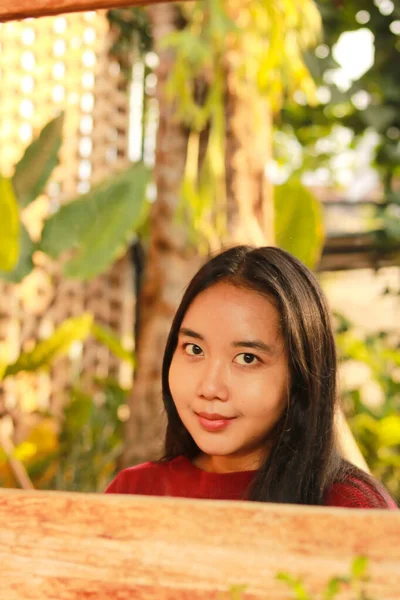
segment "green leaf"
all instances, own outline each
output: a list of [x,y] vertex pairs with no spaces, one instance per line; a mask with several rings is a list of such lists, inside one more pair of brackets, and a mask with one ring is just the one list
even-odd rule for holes
[[63,251],[72,247],[78,248],[76,254],[65,266],[64,271],[66,275],[83,279],[89,279],[106,270],[116,258],[121,249],[125,246],[136,227],[140,227],[147,207],[146,188],[150,172],[141,164],[137,164],[117,176],[106,181],[84,196],[68,204],[46,222],[39,248],[54,258]]
[[286,183],[276,187],[274,200],[275,210],[275,232],[277,245],[303,261],[309,268],[313,268],[319,260],[322,250],[324,238],[324,231],[322,211],[320,203],[309,190],[304,187],[299,180],[293,179]]
[[349,578],[339,577],[333,577],[329,582],[324,592],[324,600],[333,600],[338,594],[343,584],[349,584]]
[[50,366],[53,360],[67,352],[74,341],[84,340],[90,333],[93,319],[92,315],[86,314],[79,317],[67,319],[58,327],[51,337],[46,340],[39,342],[32,351],[23,353],[19,357],[16,362],[8,366],[5,371],[4,377],[17,374],[22,371],[35,371]]
[[20,247],[20,253],[18,261],[14,269],[8,272],[0,271],[0,278],[6,281],[14,283],[20,283],[32,270],[34,265],[32,258],[36,247],[29,235],[24,225],[20,222],[20,239],[19,243]]
[[300,579],[295,578],[289,574],[285,573],[277,573],[276,579],[283,582],[287,584],[292,591],[296,594],[295,599],[298,600],[312,600],[308,593],[305,589],[303,584]]
[[0,221],[1,225],[0,248],[0,269],[7,271],[11,271],[17,263],[20,249],[19,248],[20,223],[18,206],[12,184],[10,180],[0,175]]
[[89,194],[85,195],[78,199],[71,201],[64,205],[53,215],[47,219],[44,225],[41,238],[39,245],[39,249],[55,260],[65,251],[78,246],[79,241],[92,222],[96,219],[100,205],[103,199],[100,189],[94,188]]
[[134,355],[129,351],[124,348],[119,339],[110,329],[103,327],[96,323],[92,323],[91,334],[101,343],[107,346],[114,355],[122,360],[129,362],[134,368],[135,362]]
[[368,566],[368,558],[364,556],[359,556],[354,559],[354,560],[351,566],[351,574],[353,579],[359,579],[363,578],[366,574],[366,570]]
[[59,257],[65,251],[78,246],[79,241],[85,231],[96,218],[99,210],[95,207],[102,201],[97,187],[91,192],[80,198],[63,205],[56,213],[47,219],[44,225],[41,239],[38,246],[41,251],[55,259]]
[[63,113],[45,125],[38,138],[31,143],[26,150],[22,158],[16,166],[12,181],[20,207],[25,207],[34,200],[42,193],[51,174],[58,163],[58,154],[62,140]]
[[243,594],[249,586],[241,584],[239,585],[234,585],[229,587],[229,592],[230,600],[242,600],[243,596]]

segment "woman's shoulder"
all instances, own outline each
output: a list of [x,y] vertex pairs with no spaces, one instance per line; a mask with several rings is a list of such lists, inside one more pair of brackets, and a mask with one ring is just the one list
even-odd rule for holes
[[117,474],[105,490],[105,493],[127,493],[127,494],[131,493],[130,489],[136,486],[137,482],[143,475],[146,476],[147,474],[154,473],[159,470],[159,464],[152,462],[146,462],[141,464],[123,469]]
[[120,471],[108,486],[104,493],[137,494],[145,494],[149,493],[149,489],[154,491],[157,487],[157,482],[160,483],[165,473],[169,472],[172,466],[180,462],[181,456],[168,462],[156,461],[141,463],[141,464],[126,468]]
[[382,486],[371,478],[371,480],[365,479],[356,475],[347,476],[343,481],[336,482],[327,490],[324,502],[325,506],[330,506],[352,508],[363,508],[388,509],[395,510],[398,508],[396,503]]

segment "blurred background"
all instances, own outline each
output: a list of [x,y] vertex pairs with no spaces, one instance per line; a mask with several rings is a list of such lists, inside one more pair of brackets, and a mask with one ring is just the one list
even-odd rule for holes
[[400,48],[400,8],[391,0],[289,0],[279,1],[207,0],[65,15],[0,24],[0,486],[100,493],[120,468],[159,456],[163,424],[160,387],[161,361],[169,326],[186,284],[202,262],[225,245],[234,243],[275,244],[292,252],[316,272],[332,307],[340,364],[340,393],[345,415],[370,470],[400,502],[400,86],[397,70]]

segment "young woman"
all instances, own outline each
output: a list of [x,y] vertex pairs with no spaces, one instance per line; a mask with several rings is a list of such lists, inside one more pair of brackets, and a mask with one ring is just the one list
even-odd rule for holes
[[168,420],[163,459],[123,470],[106,489],[108,493],[135,494],[258,501],[365,508],[396,508],[396,504],[376,481],[341,457],[334,435],[334,417],[337,400],[336,388],[337,366],[334,340],[328,309],[320,287],[312,273],[298,260],[286,252],[273,247],[256,248],[237,246],[224,251],[207,262],[190,282],[175,316],[165,349],[162,374],[163,399]]

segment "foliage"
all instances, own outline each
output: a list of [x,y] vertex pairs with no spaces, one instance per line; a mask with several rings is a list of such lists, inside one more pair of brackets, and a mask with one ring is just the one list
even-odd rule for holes
[[[358,556],[353,560],[349,575],[335,577],[330,580],[322,594],[321,600],[334,600],[343,588],[355,592],[354,600],[373,600],[365,595],[364,585],[369,579],[367,574],[368,560],[365,556]],[[305,586],[300,578],[296,578],[286,573],[279,573],[276,578],[289,586],[294,594],[293,600],[314,600],[314,597],[307,592]]]
[[115,33],[114,40],[111,50],[111,54],[115,56],[120,64],[127,79],[130,79],[131,64],[137,55],[143,56],[152,49],[152,40],[150,24],[146,11],[138,7],[126,8],[112,9],[107,12],[107,17],[110,23],[112,29]]
[[[334,600],[342,590],[354,592],[353,600],[373,600],[371,597],[367,596],[364,589],[366,584],[369,580],[368,571],[368,561],[367,557],[361,555],[354,558],[351,565],[349,574],[345,576],[337,576],[332,578],[327,584],[318,600]],[[307,590],[302,578],[296,577],[286,572],[281,572],[276,575],[276,579],[287,585],[293,594],[292,600],[317,600],[315,596],[310,594]],[[247,587],[245,584],[238,586],[230,586],[229,595],[231,600],[241,600]]]
[[[176,118],[189,127],[189,137],[186,165],[181,191],[181,202],[176,215],[177,219],[185,222],[189,240],[201,253],[216,250],[226,236],[227,224],[227,208],[225,162],[226,95],[228,78],[232,87],[246,87],[246,94],[253,94],[265,100],[265,111],[278,109],[285,97],[301,89],[312,102],[315,98],[314,85],[302,57],[305,48],[317,42],[320,28],[320,17],[313,2],[309,1],[300,5],[296,2],[268,3],[263,0],[246,4],[216,0],[180,5],[180,19],[176,20],[179,29],[168,35],[161,41],[161,48],[173,48],[176,58],[166,86],[167,96],[175,102]],[[151,48],[151,36],[145,10],[135,8],[109,11],[109,20],[117,33],[115,47],[124,49],[120,61],[124,65],[124,56],[138,57]],[[303,235],[299,250],[299,257],[307,255],[308,265],[313,266],[319,256],[322,239],[322,217],[316,224],[316,235]],[[315,201],[307,194],[307,209],[314,223],[320,213]],[[285,219],[288,209],[285,203],[276,203],[276,217]],[[299,246],[288,241],[295,255]],[[282,234],[279,238],[285,248],[284,238]],[[204,146],[206,150],[199,162]],[[306,201],[304,190],[301,197]]]
[[44,190],[50,176],[58,161],[58,152],[61,145],[61,134],[63,123],[63,113],[46,125],[38,137],[28,147],[16,167],[12,179],[7,179],[0,175],[0,211],[1,221],[6,229],[0,241],[0,277],[11,282],[20,282],[33,268],[32,256],[36,248],[23,224],[20,220],[20,210],[24,208],[37,198]]
[[[39,412],[30,416],[35,420],[35,425],[31,427],[23,441],[12,449],[12,458],[19,463],[20,467],[26,472],[28,477],[36,488],[44,487],[51,477],[53,476],[58,449],[58,427],[56,419],[51,415]],[[17,487],[18,483],[10,464],[9,457],[3,448],[0,445],[0,487]]]
[[[357,20],[360,10],[366,10],[370,18],[365,26],[374,34],[375,60],[373,65],[360,79],[356,80],[341,100],[347,102],[349,114],[342,117],[343,124],[353,130],[358,134],[364,132],[367,127],[373,127],[379,134],[380,138],[376,154],[376,164],[380,170],[388,192],[395,174],[400,172],[399,148],[400,130],[400,88],[396,71],[393,67],[399,59],[400,43],[391,27],[393,21],[400,17],[400,8],[394,4],[392,12],[381,10],[378,2],[351,0],[340,12],[333,8],[326,0],[320,0],[320,6],[325,25],[328,46],[332,46],[342,31],[359,29],[361,25]],[[368,106],[364,108],[357,108],[354,95],[361,90],[368,93]],[[335,116],[335,107],[331,106],[330,112]]]
[[[0,176],[0,216],[4,225],[3,235],[0,241],[0,276],[7,281],[18,283],[34,268],[33,254],[38,250],[56,258],[64,251],[76,250],[64,267],[65,272],[74,276],[86,278],[94,276],[108,267],[129,242],[135,228],[139,230],[148,216],[149,205],[145,192],[149,172],[141,165],[136,165],[93,189],[90,194],[73,201],[46,221],[42,238],[37,244],[33,242],[22,221],[24,208],[35,200],[44,190],[58,160],[63,120],[63,114],[47,124],[36,139],[28,146],[11,179]],[[90,314],[84,314],[63,322],[48,339],[39,341],[32,350],[23,353],[11,364],[4,355],[0,359],[0,380],[26,372],[34,372],[50,367],[54,360],[67,353],[73,342],[85,340],[91,334],[120,359],[134,364],[133,354],[125,349],[114,333],[95,322]],[[46,487],[55,475],[62,473],[58,422],[52,414],[30,414],[37,422],[23,441],[16,448],[4,449],[0,446],[0,478],[2,486],[17,484],[9,459],[9,453],[37,487]],[[100,485],[108,479],[111,454],[102,454],[108,443],[98,441],[98,453],[93,456],[91,485],[98,476]],[[121,396],[117,385],[109,383],[105,386],[108,407],[113,406]],[[94,413],[85,431],[94,430],[99,427]],[[109,442],[111,452],[116,453],[116,440],[111,436]],[[73,451],[63,443],[62,457]],[[109,414],[102,409],[104,422]],[[10,418],[6,410],[2,417]]]
[[107,327],[101,326],[97,323],[93,322],[91,328],[91,334],[97,341],[104,345],[119,359],[128,362],[133,368],[135,365],[135,356],[123,346],[118,336]]
[[[103,492],[108,483],[117,470],[117,461],[122,449],[122,428],[127,409],[126,402],[129,390],[122,389],[114,380],[97,381],[97,392],[92,396],[87,395],[78,386],[72,390],[69,401],[64,411],[61,425],[57,417],[50,412],[37,412],[33,415],[38,422],[29,432],[26,438],[14,448],[13,455],[24,467],[35,488],[85,492]],[[17,483],[10,468],[7,457],[0,447],[0,487],[14,487]]]
[[[301,6],[296,2],[271,3],[260,0],[246,4],[216,0],[207,0],[193,5],[182,5],[181,10],[186,21],[185,26],[164,38],[162,45],[174,49],[176,57],[167,86],[170,99],[176,101],[177,117],[191,130],[185,175],[182,186],[182,201],[180,215],[187,214],[192,224],[198,246],[213,247],[213,237],[224,237],[224,216],[226,211],[225,168],[225,101],[228,79],[231,87],[246,87],[246,93],[265,99],[267,108],[277,110],[286,94],[292,95],[300,87],[312,102],[314,95],[314,85],[302,58],[302,52],[307,46],[316,43],[320,25],[320,18],[313,2],[303,2]],[[198,160],[199,134],[208,129],[208,142],[202,166]]]
[[103,492],[116,471],[117,460],[122,452],[124,407],[127,410],[127,398],[129,390],[122,389],[112,380],[98,381],[98,391],[92,398],[79,389],[74,389],[71,394],[70,403],[65,409],[59,439],[59,453],[57,459],[57,468],[53,478],[48,484],[47,489],[83,492]]
[[141,164],[136,164],[113,178],[95,187],[87,194],[61,207],[59,211],[46,220],[38,248],[53,258],[58,258],[62,252],[73,248],[76,254],[64,264],[64,275],[87,280],[105,271],[126,248],[131,239],[133,231],[139,227],[147,216],[149,205],[146,201],[146,187],[149,177],[147,169]]
[[[12,283],[16,283],[20,282],[31,272],[34,267],[33,259],[33,255],[36,250],[36,245],[32,240],[24,224],[20,220],[19,225],[19,245],[17,261],[14,267],[10,270],[0,270],[0,279]],[[12,253],[11,245],[7,247],[7,253]]]
[[[377,241],[389,244],[400,238],[400,197],[394,186],[395,179],[400,173],[400,87],[395,66],[399,61],[400,41],[391,24],[400,18],[400,7],[393,5],[393,12],[382,10],[380,3],[369,0],[349,0],[337,6],[330,0],[317,0],[324,26],[324,44],[317,49],[318,56],[313,52],[306,53],[305,59],[317,85],[320,99],[317,106],[310,105],[306,98],[288,98],[283,108],[275,151],[279,162],[286,167],[291,174],[324,168],[330,171],[332,183],[341,183],[335,177],[335,166],[339,157],[355,149],[367,132],[374,132],[377,142],[374,152],[373,164],[379,172],[383,186],[382,204],[377,208]],[[332,49],[343,32],[368,29],[374,37],[375,60],[370,69],[358,80],[350,82],[347,88],[336,83],[335,75],[339,66],[334,58]],[[285,152],[280,141],[282,133],[291,148],[297,144],[298,161],[293,161],[290,152]],[[343,146],[337,141],[344,132],[350,141]],[[360,22],[360,14],[366,22]]]
[[356,333],[352,324],[341,315],[335,314],[339,324],[336,338],[341,362],[353,361],[368,366],[371,379],[379,389],[382,401],[371,407],[362,388],[347,389],[341,390],[346,414],[351,428],[363,454],[373,474],[386,486],[396,499],[400,502],[400,481],[399,477],[400,459],[400,383],[399,379],[400,359],[400,339],[397,333],[380,332],[366,335],[363,339]]
[[[122,390],[112,379],[97,383],[97,394],[92,398],[77,388],[73,389],[69,404],[64,413],[60,432],[59,420],[49,412],[36,411],[33,415],[37,423],[29,432],[26,438],[14,448],[12,455],[27,472],[35,487],[48,489],[48,486],[62,486],[58,489],[77,491],[96,491],[104,488],[115,468],[115,462],[121,450],[121,424],[124,413],[119,411],[124,404],[128,390]],[[91,334],[108,347],[111,352],[122,360],[134,365],[134,355],[124,348],[118,338],[111,331],[93,322],[92,315],[86,314],[64,321],[49,339],[41,341],[29,352],[22,353],[13,364],[0,364],[0,380],[20,373],[49,368],[56,358],[67,353],[72,343],[86,338]],[[17,483],[10,467],[8,454],[0,447],[0,486],[13,486]],[[71,471],[75,474],[71,480]]]
[[61,146],[64,115],[62,114],[49,122],[41,131],[39,137],[32,142],[27,148],[23,156],[15,168],[14,174],[12,178],[12,182],[20,207],[24,208],[33,201],[43,192],[48,181],[54,169],[58,163],[58,153]]
[[278,246],[290,252],[312,269],[317,263],[322,251],[324,240],[323,220],[321,204],[307,188],[298,179],[292,178],[287,182],[275,188],[274,200],[275,204],[275,228],[276,242]]
[[32,351],[22,353],[15,362],[6,367],[3,377],[15,375],[23,371],[37,371],[43,368],[49,367],[53,360],[59,356],[65,354],[68,350],[73,342],[84,339],[89,335],[92,324],[92,316],[87,314],[82,316],[68,319],[63,322],[56,330],[51,337],[45,340],[38,342]]
[[93,316],[87,313],[77,317],[73,317],[65,320],[54,332],[49,338],[38,342],[32,350],[20,354],[16,361],[10,364],[0,364],[0,381],[5,378],[10,376],[14,376],[21,372],[36,372],[50,367],[55,359],[67,353],[73,343],[79,341],[83,341],[91,334],[100,342],[108,347],[111,352],[120,359],[129,362],[133,367],[134,363],[134,358],[132,354],[124,348],[116,335],[107,328],[93,322]]
[[2,224],[2,234],[0,242],[0,267],[6,271],[10,271],[15,267],[18,260],[20,239],[19,212],[17,202],[11,181],[0,175],[0,221]]
[[0,219],[6,224],[0,243],[0,278],[19,284],[34,267],[33,254],[39,250],[57,259],[62,252],[75,251],[64,263],[64,273],[69,276],[87,280],[106,270],[125,249],[130,242],[135,231],[139,230],[148,216],[150,206],[146,196],[146,189],[150,174],[141,163],[136,164],[116,176],[104,181],[85,195],[70,201],[45,221],[41,239],[34,244],[20,218],[20,211],[35,200],[44,190],[49,178],[58,162],[58,153],[61,143],[63,114],[48,123],[33,142],[28,146],[11,179],[0,176]]
[[[170,77],[169,90],[178,103],[179,117],[194,130],[200,131],[213,116],[213,110],[217,102],[223,105],[223,97],[214,95],[214,85],[220,73],[224,74],[229,53],[234,53],[236,60],[235,69],[238,79],[250,83],[255,94],[260,93],[266,97],[274,109],[281,105],[284,93],[292,94],[295,90],[302,89],[312,100],[314,89],[313,82],[303,61],[302,53],[305,48],[317,42],[320,26],[320,19],[314,3],[309,1],[299,4],[292,0],[282,3],[271,3],[260,0],[245,4],[220,0],[208,0],[181,7],[187,22],[183,29],[167,36],[162,45],[175,48],[177,59]],[[205,77],[208,85],[205,101],[199,106],[195,85],[197,77]]]
[[[124,412],[117,412],[124,403],[128,390],[122,390],[114,381],[108,380],[104,382],[98,382],[96,396],[91,398],[78,388],[73,389],[69,404],[64,413],[60,432],[59,420],[50,412],[36,411],[30,415],[30,420],[34,418],[36,425],[30,429],[25,439],[12,450],[12,458],[17,461],[31,479],[35,487],[47,489],[58,485],[62,489],[74,491],[96,491],[104,488],[116,466],[115,462],[121,450],[121,423]],[[0,380],[17,375],[22,372],[29,372],[49,368],[58,357],[67,353],[73,342],[81,341],[92,335],[120,359],[134,365],[134,355],[123,347],[117,336],[107,329],[94,322],[92,315],[84,314],[81,316],[65,320],[48,339],[40,341],[31,351],[22,353],[13,364],[0,363]],[[0,486],[14,486],[18,483],[11,468],[8,453],[0,446]],[[71,471],[75,474],[71,480]]]

